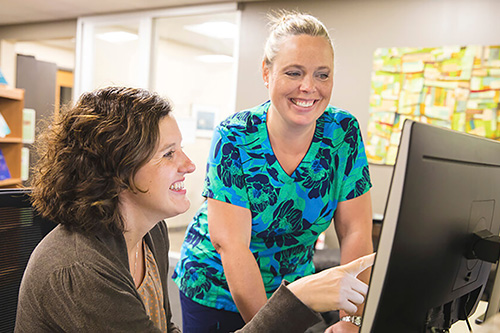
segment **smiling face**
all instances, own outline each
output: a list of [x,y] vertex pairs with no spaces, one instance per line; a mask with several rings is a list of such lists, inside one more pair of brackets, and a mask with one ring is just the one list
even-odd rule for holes
[[281,119],[285,125],[293,127],[300,126],[310,127],[315,125],[315,121],[319,118],[326,108],[329,102],[333,87],[333,51],[330,43],[324,37],[303,35],[288,36],[283,42],[272,64],[268,66],[263,61],[263,78],[269,89],[271,103],[270,112],[273,118]]
[[185,174],[191,173],[195,170],[195,166],[182,150],[181,145],[182,137],[174,117],[166,116],[159,121],[159,143],[152,158],[144,165],[139,169],[134,178],[134,182],[138,189],[146,192],[137,191],[134,193],[131,191],[126,191],[120,194],[122,198],[122,203],[128,206],[128,212],[132,206],[135,217],[140,216],[145,218],[150,222],[155,223],[160,220],[178,215],[186,211],[191,206],[184,187]]

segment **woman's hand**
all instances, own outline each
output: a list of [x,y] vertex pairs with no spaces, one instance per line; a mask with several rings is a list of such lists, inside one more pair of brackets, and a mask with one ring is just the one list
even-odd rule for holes
[[362,272],[373,265],[375,253],[372,253],[341,266],[334,267],[300,279],[287,286],[301,301],[313,310],[317,312],[323,312],[335,310],[343,310],[348,313],[352,314],[356,312],[359,305],[363,303],[369,286],[356,278]]

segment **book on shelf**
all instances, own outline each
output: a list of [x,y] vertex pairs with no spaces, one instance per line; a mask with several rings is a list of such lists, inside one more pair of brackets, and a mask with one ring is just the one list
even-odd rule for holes
[[8,84],[0,68],[0,85],[6,85]]
[[24,146],[21,150],[21,180],[23,181],[27,181],[29,177],[29,168],[30,152],[29,148],[25,147]]
[[11,175],[6,162],[5,158],[1,149],[0,150],[0,180],[3,180],[11,178]]
[[34,143],[35,139],[35,129],[36,113],[35,109],[25,108],[23,110],[23,122],[22,131],[23,135],[22,139],[23,143],[32,144]]
[[0,137],[3,138],[7,136],[7,135],[11,133],[11,131],[5,119],[0,112]]

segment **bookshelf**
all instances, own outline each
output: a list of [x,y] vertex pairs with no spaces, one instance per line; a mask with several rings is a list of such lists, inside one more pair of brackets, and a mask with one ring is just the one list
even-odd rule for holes
[[24,104],[24,89],[12,88],[4,85],[0,85],[0,112],[9,126],[11,132],[3,138],[0,137],[0,148],[2,151],[11,176],[9,179],[0,180],[0,188],[10,188],[19,187],[22,185],[21,176],[21,157],[23,144],[22,139],[23,112]]

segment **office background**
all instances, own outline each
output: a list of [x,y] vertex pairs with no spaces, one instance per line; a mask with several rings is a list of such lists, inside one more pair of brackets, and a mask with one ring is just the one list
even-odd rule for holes
[[[86,21],[114,19],[119,11],[139,18],[144,10],[165,10],[171,19],[164,19],[166,24],[195,19],[192,12],[207,19],[212,15],[220,17],[228,14],[239,27],[239,33],[233,41],[235,47],[231,52],[233,63],[206,65],[202,68],[189,63],[189,56],[200,53],[208,47],[197,48],[189,43],[176,44],[175,50],[164,43],[165,50],[174,52],[164,57],[158,57],[157,72],[149,74],[157,89],[174,101],[178,118],[190,125],[189,121],[193,116],[193,104],[202,107],[217,105],[221,111],[219,117],[260,103],[268,98],[261,76],[261,58],[267,31],[266,12],[283,8],[311,13],[324,22],[331,32],[335,46],[335,83],[331,103],[349,111],[358,118],[365,139],[367,134],[370,86],[373,52],[380,47],[436,47],[450,45],[500,45],[500,0],[314,0],[292,1],[245,1],[241,2],[202,0],[97,1],[91,0],[78,4],[71,1],[48,0],[36,1],[38,8],[31,7],[29,1],[3,0],[0,6],[0,68],[9,83],[16,86],[20,60],[18,54],[27,62],[33,56],[44,65],[73,74],[78,66],[76,44],[78,22]],[[167,222],[171,231],[172,250],[178,250],[182,241],[183,230],[202,200],[200,196],[210,138],[206,135],[197,135],[184,145],[187,153],[197,165],[197,172],[185,180],[193,206],[187,213]],[[374,186],[372,190],[373,212],[380,217],[384,213],[393,167],[371,164],[370,169]],[[42,89],[37,94],[44,95],[57,84],[43,79],[37,86]],[[113,61],[108,67],[121,60],[122,55],[107,49],[100,51]],[[54,111],[53,98],[44,101],[49,116]],[[36,77],[38,72],[31,67],[24,80]],[[16,3],[17,12],[9,12],[10,3]],[[102,74],[107,72],[106,68],[93,68],[95,72]],[[167,67],[173,56],[178,67]],[[178,308],[178,300],[172,297],[173,306]],[[175,313],[175,322],[180,323],[179,313]],[[190,66],[188,73],[182,70],[183,66]],[[31,96],[27,95],[25,101],[30,103]],[[104,85],[104,80],[95,83]],[[200,108],[201,112],[211,110]],[[71,13],[80,13],[73,17]]]
[[[364,138],[367,130],[371,72],[373,52],[377,47],[432,47],[450,45],[498,45],[500,41],[500,21],[498,17],[500,2],[495,0],[334,0],[314,0],[310,1],[252,1],[237,3],[222,1],[223,12],[235,12],[235,22],[239,24],[239,34],[235,40],[234,63],[226,68],[226,75],[211,74],[197,79],[195,74],[183,75],[182,71],[173,72],[171,68],[153,73],[156,77],[162,76],[177,87],[188,87],[195,82],[208,91],[220,100],[224,99],[228,103],[218,107],[223,111],[217,116],[222,117],[232,112],[253,106],[267,99],[267,93],[261,77],[261,61],[263,46],[268,32],[266,14],[271,10],[284,9],[295,9],[313,14],[323,21],[330,30],[335,46],[335,84],[331,103],[349,111],[358,118]],[[75,44],[64,44],[77,36],[77,19],[64,17],[63,20],[20,24],[5,24],[0,20],[0,68],[9,82],[14,82],[16,75],[16,53],[34,55],[38,60],[55,62],[59,68],[75,71]],[[198,166],[198,170],[187,182],[193,204],[189,212],[170,222],[171,226],[182,226],[187,223],[203,198],[199,196],[205,168],[204,164],[210,140],[207,136],[197,136],[194,141],[185,145],[187,152]],[[380,165],[370,165],[373,184],[372,197],[374,214],[383,215],[393,167]],[[173,99],[179,110],[177,117],[192,117],[192,110],[187,107],[182,91],[171,87],[160,91]],[[151,1],[149,5],[157,7],[164,3],[166,8],[174,2]],[[203,1],[202,5],[215,15],[211,1]],[[201,3],[196,1],[179,1],[176,5],[195,5]],[[113,8],[105,8],[103,13],[113,14]],[[46,2],[47,11],[56,11]],[[84,17],[96,14],[90,11]]]

